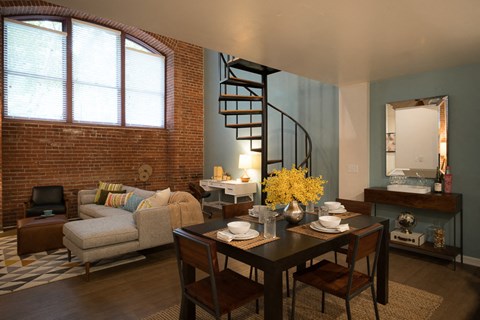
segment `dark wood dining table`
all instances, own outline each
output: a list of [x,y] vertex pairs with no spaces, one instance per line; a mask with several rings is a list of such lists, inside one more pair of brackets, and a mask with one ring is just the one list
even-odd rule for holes
[[[348,243],[348,234],[344,233],[330,240],[324,240],[311,236],[289,231],[288,228],[295,227],[284,220],[279,220],[276,224],[276,235],[280,239],[246,250],[234,246],[217,239],[217,251],[232,258],[262,270],[264,274],[264,319],[283,319],[283,300],[282,272],[292,267],[305,268],[306,262],[323,254],[331,251]],[[384,232],[379,257],[377,271],[377,293],[378,303],[388,304],[388,290],[389,248],[388,244],[389,236],[389,220],[384,218],[371,216],[361,215],[341,221],[357,229],[365,228],[377,222],[384,226]],[[222,219],[208,221],[201,224],[185,227],[183,229],[196,235],[200,235],[226,227],[228,222],[235,219],[222,220]],[[195,319],[195,307],[193,303],[187,302],[184,309],[183,319]],[[195,268],[187,268],[184,275],[187,283],[195,280]],[[318,219],[317,215],[307,214],[299,224],[304,224]],[[263,224],[253,223],[251,228],[263,232]]]

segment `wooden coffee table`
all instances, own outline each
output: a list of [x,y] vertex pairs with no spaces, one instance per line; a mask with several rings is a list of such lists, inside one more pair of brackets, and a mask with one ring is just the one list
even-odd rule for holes
[[55,215],[48,217],[30,217],[17,220],[17,254],[21,255],[50,250],[58,249],[63,247],[63,226],[68,220],[65,215]]

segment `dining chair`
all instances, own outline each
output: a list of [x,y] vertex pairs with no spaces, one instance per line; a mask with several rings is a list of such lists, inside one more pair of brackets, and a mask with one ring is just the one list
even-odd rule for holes
[[[254,204],[253,200],[248,202],[242,202],[234,204],[229,204],[223,205],[222,210],[222,218],[226,219],[248,214],[248,209],[252,209]],[[253,272],[255,273],[254,277],[256,282],[258,279],[258,271],[256,268],[250,267],[250,273],[249,278],[252,279]],[[289,280],[289,273],[286,269],[286,277],[287,297],[290,297]],[[228,256],[226,256],[225,261],[224,268],[227,268],[228,262]]]
[[[374,204],[370,202],[367,202],[355,200],[350,200],[346,199],[336,198],[336,201],[341,203],[345,208],[348,212],[352,212],[359,213],[363,215],[371,216]],[[347,254],[347,247],[345,246],[335,250],[334,253],[335,263],[337,263],[337,253]],[[368,255],[366,259],[367,263],[367,272],[369,272],[368,267],[369,269],[370,263]]]
[[[199,306],[215,317],[215,319],[221,319],[221,315],[228,314],[228,319],[231,319],[231,312],[236,309],[262,296],[265,288],[260,284],[241,275],[229,269],[219,270],[216,244],[214,240],[209,239],[195,235],[181,229],[174,229],[173,234],[176,253],[181,284],[182,297],[181,304],[181,314],[182,316],[187,300]],[[186,265],[196,268],[208,274],[207,276],[194,282],[187,283],[184,277]]]
[[[295,310],[296,286],[298,281],[316,288],[322,291],[322,313],[325,313],[325,292],[329,293],[345,300],[347,316],[351,320],[350,300],[362,292],[370,287],[371,291],[375,314],[375,319],[379,319],[376,294],[374,284],[374,280],[380,248],[383,231],[383,226],[377,223],[369,227],[354,231],[349,234],[348,252],[346,257],[347,267],[331,262],[327,260],[323,260],[303,270],[295,272],[293,276],[294,281],[293,286],[291,319],[294,320]],[[374,260],[369,272],[363,273],[355,270],[355,266],[357,261],[371,254],[374,254]]]

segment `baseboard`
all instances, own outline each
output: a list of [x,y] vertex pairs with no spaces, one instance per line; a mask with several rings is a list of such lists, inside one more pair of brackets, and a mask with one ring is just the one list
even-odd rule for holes
[[[463,256],[464,265],[465,264],[471,265],[476,267],[480,267],[480,259],[478,258],[467,256]],[[457,256],[456,260],[457,262],[461,262],[461,257],[459,256]]]

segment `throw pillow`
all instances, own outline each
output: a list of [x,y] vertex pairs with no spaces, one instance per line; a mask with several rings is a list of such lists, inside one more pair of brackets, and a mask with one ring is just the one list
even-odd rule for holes
[[122,190],[123,185],[121,184],[116,184],[99,181],[99,183],[95,197],[94,202],[95,203],[97,204],[97,202],[100,196],[101,190],[118,191]]
[[152,208],[152,204],[150,203],[149,199],[144,199],[144,200],[140,202],[140,203],[136,209],[136,211],[138,211],[149,208]]
[[134,194],[126,201],[124,208],[124,209],[129,211],[133,213],[144,199]]
[[154,207],[159,207],[168,205],[169,198],[171,193],[170,188],[165,189],[160,191],[157,191],[152,197],[148,198],[149,201],[153,208]]
[[133,193],[132,192],[128,193],[115,193],[109,192],[109,193],[105,202],[105,206],[118,208],[124,206]]
[[100,195],[98,201],[94,204],[101,205],[105,205],[105,203],[109,194],[112,193],[126,193],[126,190],[114,191],[105,190],[101,190],[100,193]]

